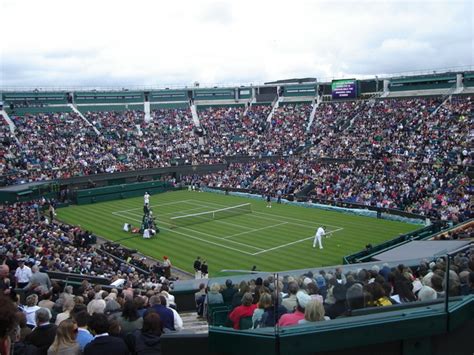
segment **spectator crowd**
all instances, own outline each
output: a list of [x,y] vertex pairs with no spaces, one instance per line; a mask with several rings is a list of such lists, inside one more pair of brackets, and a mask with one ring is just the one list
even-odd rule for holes
[[4,121],[2,131],[3,145],[0,155],[0,168],[8,183],[15,183],[93,174],[168,166],[174,164],[210,164],[224,161],[226,156],[251,156],[260,159],[270,156],[283,156],[282,160],[270,162],[262,161],[229,165],[225,171],[203,177],[206,185],[265,191],[281,191],[287,195],[300,191],[306,184],[312,184],[310,195],[312,199],[331,202],[344,202],[403,210],[445,220],[464,220],[470,217],[472,189],[466,170],[472,165],[472,136],[473,117],[471,96],[455,96],[442,101],[441,97],[338,102],[321,103],[316,109],[314,119],[309,128],[309,120],[312,107],[308,104],[287,104],[275,109],[270,117],[271,106],[254,105],[250,107],[212,107],[199,110],[200,127],[195,127],[189,109],[161,109],[152,111],[152,121],[145,121],[143,112],[137,111],[87,113],[88,123],[73,113],[62,113],[16,116],[12,118],[17,128],[15,137],[10,133]]
[[346,272],[341,266],[333,270],[315,270],[306,272],[301,275],[269,276],[265,278],[259,277],[234,285],[230,279],[223,285],[212,283],[206,290],[203,283],[201,290],[195,295],[199,313],[211,322],[216,322],[215,310],[226,306],[228,311],[225,325],[238,329],[269,327],[277,326],[282,327],[306,324],[357,315],[360,310],[416,302],[431,302],[442,301],[446,295],[452,297],[474,294],[474,256],[468,251],[459,253],[452,258],[448,276],[446,270],[446,258],[439,258],[430,262],[424,260],[414,267],[409,267],[402,264],[392,267],[387,264],[375,264],[369,268],[357,268],[353,266]]
[[[86,230],[56,221],[53,214],[51,219],[39,213],[54,202],[45,200],[3,205],[0,212],[0,323],[4,326],[6,319],[14,321],[8,330],[15,354],[94,354],[105,349],[122,354],[160,353],[160,335],[164,332],[181,330],[183,326],[172,291],[174,281],[164,263],[150,264],[135,256],[133,251],[108,244],[96,249],[94,236]],[[50,279],[48,272],[59,272],[88,276],[74,293],[73,287]],[[110,285],[104,290],[101,284]]]

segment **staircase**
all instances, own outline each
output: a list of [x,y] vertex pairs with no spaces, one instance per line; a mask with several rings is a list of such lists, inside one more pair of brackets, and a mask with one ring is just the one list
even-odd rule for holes
[[78,110],[74,104],[68,104],[69,107],[86,122],[87,125],[93,128],[93,129],[97,135],[100,135],[100,133],[96,127],[90,123],[88,119]]
[[312,110],[309,119],[308,125],[306,129],[306,132],[309,132],[315,116],[317,109],[319,106],[321,102],[321,98],[322,97],[318,96],[313,100],[312,105]]
[[196,312],[189,312],[181,313],[182,312],[179,313],[183,321],[183,331],[189,331],[197,333],[208,333],[208,323],[205,319],[199,318],[198,317]]
[[463,87],[457,88],[456,86],[452,86],[442,97],[441,104],[437,106],[433,112],[431,113],[429,117],[431,117],[435,115],[438,111],[447,101],[451,99],[452,95],[457,93],[458,92],[462,92],[464,88]]
[[266,122],[270,123],[275,111],[279,106],[279,104],[283,99],[284,98],[280,97],[277,96],[272,103],[272,109],[268,116],[266,120]]
[[149,101],[145,101],[144,104],[145,122],[150,122],[152,118],[151,117],[151,106]]
[[248,102],[245,108],[245,110],[243,114],[243,116],[247,115],[248,111],[256,101],[256,99],[255,98],[251,98]]
[[190,106],[191,111],[193,120],[195,126],[198,127],[200,126],[200,122],[199,117],[197,111],[196,105],[193,102]]
[[7,123],[8,123],[9,127],[11,133],[14,134],[16,127],[13,122],[8,115],[5,110],[0,110],[0,115],[2,115]]

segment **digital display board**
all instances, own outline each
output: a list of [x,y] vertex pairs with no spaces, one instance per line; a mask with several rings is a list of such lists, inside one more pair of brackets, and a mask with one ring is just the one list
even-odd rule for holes
[[342,79],[340,80],[333,80],[331,84],[332,94],[332,99],[355,99],[357,96],[357,81],[354,79]]

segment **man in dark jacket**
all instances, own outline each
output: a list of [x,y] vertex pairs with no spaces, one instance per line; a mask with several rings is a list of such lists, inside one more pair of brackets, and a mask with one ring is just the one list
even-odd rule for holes
[[195,271],[195,279],[201,279],[201,259],[198,255],[197,258],[194,262],[193,266]]
[[234,286],[231,279],[227,279],[225,283],[226,284],[226,288],[221,292],[223,297],[224,303],[231,303],[234,295],[238,291]]
[[159,314],[163,328],[175,331],[174,322],[174,315],[172,311],[164,305],[161,304],[160,295],[153,295],[149,300],[150,308],[145,312],[145,316],[153,311]]
[[84,347],[84,355],[102,355],[106,354],[123,355],[128,355],[129,351],[125,343],[121,338],[110,336],[108,332],[110,324],[106,315],[101,313],[94,313],[91,317],[88,325],[92,332],[95,336],[93,340]]
[[56,335],[57,326],[50,323],[51,316],[51,312],[46,308],[41,308],[36,311],[35,315],[37,327],[25,338],[25,342],[36,346],[39,350],[39,355],[47,355],[48,348],[50,347],[54,340]]

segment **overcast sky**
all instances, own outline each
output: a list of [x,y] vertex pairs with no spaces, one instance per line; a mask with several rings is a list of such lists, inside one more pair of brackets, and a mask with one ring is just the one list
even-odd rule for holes
[[148,86],[189,85],[196,81],[202,84],[259,83],[266,81],[297,77],[338,78],[354,76],[359,78],[370,75],[473,65],[473,34],[474,0],[420,1],[346,1],[286,0],[282,1],[246,0],[223,1],[207,0],[174,1],[144,0],[0,0],[2,17],[0,24],[0,62],[1,67],[0,86],[6,87],[17,86]]

